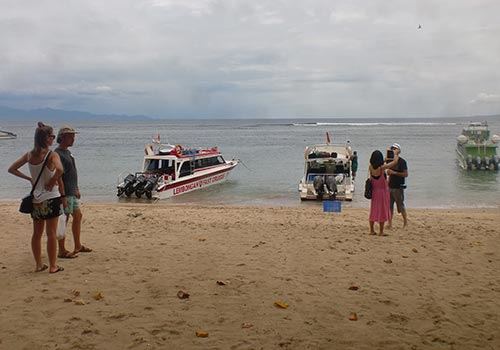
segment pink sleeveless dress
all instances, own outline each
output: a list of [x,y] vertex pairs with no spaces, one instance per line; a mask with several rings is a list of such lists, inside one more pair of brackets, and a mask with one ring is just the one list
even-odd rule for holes
[[384,222],[389,220],[391,216],[390,209],[390,196],[386,177],[382,174],[379,178],[370,177],[372,182],[372,197],[370,205],[370,210],[369,221],[378,222]]

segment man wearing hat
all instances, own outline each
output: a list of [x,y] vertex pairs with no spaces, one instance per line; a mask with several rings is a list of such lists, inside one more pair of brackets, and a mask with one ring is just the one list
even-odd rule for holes
[[58,240],[59,249],[58,258],[75,258],[79,252],[90,252],[93,250],[81,244],[80,236],[81,232],[82,213],[79,206],[80,192],[78,186],[78,178],[75,160],[69,149],[74,144],[76,131],[73,127],[67,126],[62,126],[59,131],[56,140],[59,145],[54,151],[59,154],[63,166],[64,172],[62,176],[65,190],[65,195],[67,202],[67,206],[65,212],[69,219],[69,215],[73,217],[72,225],[72,229],[74,241],[74,248],[73,253],[65,249],[65,239]]
[[387,174],[389,175],[389,181],[388,183],[390,195],[390,203],[391,217],[388,223],[388,228],[391,228],[392,224],[392,220],[394,211],[394,205],[396,202],[398,213],[401,213],[403,218],[403,226],[406,227],[407,225],[407,215],[404,200],[404,191],[406,187],[405,179],[408,175],[408,169],[406,160],[400,157],[401,149],[401,145],[395,143],[389,148],[399,155],[399,159],[396,165],[390,169],[387,170]]

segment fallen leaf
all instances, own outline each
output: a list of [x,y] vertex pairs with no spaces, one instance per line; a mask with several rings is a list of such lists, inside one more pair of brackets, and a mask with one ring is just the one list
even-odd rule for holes
[[70,298],[66,298],[65,297],[64,302],[71,302],[74,300]]
[[281,301],[277,301],[273,304],[276,306],[281,308],[286,309],[289,305]]
[[357,291],[359,288],[358,286],[353,286],[355,285],[351,286],[350,285],[349,290]]
[[188,299],[190,296],[190,294],[182,290],[179,290],[177,293],[177,297],[180,299]]
[[253,324],[249,323],[244,323],[240,326],[243,328],[250,328],[254,326]]
[[202,242],[206,241],[206,238],[199,238],[198,241]]
[[349,320],[353,321],[357,321],[358,319],[358,317],[356,313],[355,312],[351,312],[350,317],[349,315]]
[[205,331],[196,331],[196,336],[199,337],[208,337],[209,335],[209,333]]
[[219,285],[222,285],[223,286],[227,284],[227,282],[219,280],[215,282]]
[[96,300],[100,300],[104,298],[104,296],[102,292],[100,291],[95,292],[92,296],[92,298],[94,298]]
[[77,305],[84,305],[87,303],[83,300],[79,299],[78,300],[74,300],[74,304]]
[[76,297],[80,295],[80,291],[76,290],[72,290],[71,293],[72,295]]

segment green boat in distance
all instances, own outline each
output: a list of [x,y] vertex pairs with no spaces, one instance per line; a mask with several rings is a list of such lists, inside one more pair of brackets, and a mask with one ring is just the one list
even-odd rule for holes
[[457,137],[457,148],[456,148],[458,163],[462,169],[471,170],[499,170],[499,157],[497,153],[498,144],[500,140],[500,136],[493,134],[490,138],[490,133],[487,122],[472,123],[472,122],[463,128],[462,134]]

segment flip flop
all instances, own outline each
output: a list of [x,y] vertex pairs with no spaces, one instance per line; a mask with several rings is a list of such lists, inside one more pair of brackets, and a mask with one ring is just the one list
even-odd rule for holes
[[80,249],[77,252],[76,249],[74,253],[80,253],[80,252],[84,253],[88,253],[94,251],[90,248],[86,247],[82,245]]
[[40,269],[36,269],[35,272],[41,272],[47,269],[48,267],[49,266],[45,264],[44,263]]
[[64,268],[60,266],[55,266],[58,268],[54,271],[50,271],[50,273],[55,273],[64,271]]
[[59,254],[58,253],[58,258],[65,259],[73,259],[78,257],[77,253],[73,252],[66,251]]

